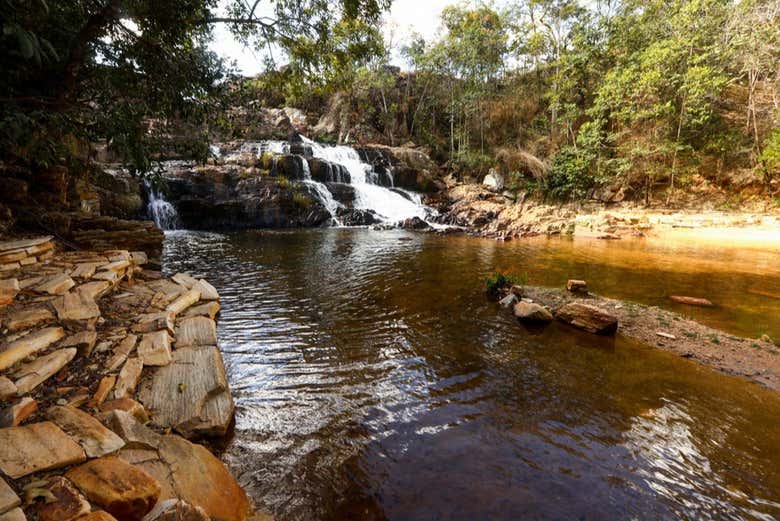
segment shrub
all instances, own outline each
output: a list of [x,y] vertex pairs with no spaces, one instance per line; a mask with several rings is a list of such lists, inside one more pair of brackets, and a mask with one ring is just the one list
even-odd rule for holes
[[514,285],[523,285],[528,281],[525,273],[519,276],[518,275],[496,271],[485,279],[486,287],[488,295],[492,297],[498,297],[502,291]]
[[572,147],[565,147],[554,157],[552,165],[544,182],[544,190],[552,197],[558,199],[581,199],[585,197],[588,191],[596,185],[596,179],[591,173],[592,155],[578,150]]
[[307,210],[311,207],[313,203],[310,197],[300,192],[293,192],[293,204],[298,208],[303,210]]
[[280,189],[285,190],[289,189],[291,185],[291,183],[287,177],[283,176],[278,176],[277,181],[278,185]]

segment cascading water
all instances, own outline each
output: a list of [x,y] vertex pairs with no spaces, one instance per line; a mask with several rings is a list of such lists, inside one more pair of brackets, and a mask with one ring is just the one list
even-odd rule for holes
[[[331,146],[323,145],[301,136],[304,146],[310,149],[312,157],[343,167],[349,174],[349,184],[355,191],[354,209],[374,212],[381,221],[390,224],[399,223],[407,219],[416,217],[426,221],[434,211],[423,205],[421,196],[415,192],[393,187],[392,171],[383,173],[389,182],[390,188],[379,184],[380,174],[374,171],[371,165],[362,161],[357,151],[349,146]],[[311,187],[322,204],[330,213],[338,224],[337,211],[344,206],[337,202],[326,185],[311,178],[308,163],[304,158],[302,165],[304,179],[301,181]],[[291,149],[290,143],[282,141],[264,141],[257,143],[246,143],[242,148],[242,152],[255,152],[258,156],[264,153],[289,154]]]
[[174,206],[169,202],[146,180],[145,184],[148,196],[147,212],[154,222],[156,226],[162,230],[173,230],[177,228],[178,224],[178,214]]

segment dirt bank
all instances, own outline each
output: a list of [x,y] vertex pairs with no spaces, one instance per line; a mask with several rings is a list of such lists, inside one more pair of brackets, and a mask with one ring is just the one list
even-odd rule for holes
[[780,348],[768,339],[756,339],[742,338],[705,326],[682,315],[653,306],[649,306],[602,297],[591,293],[580,295],[561,289],[526,286],[522,288],[523,298],[545,306],[554,313],[566,304],[578,302],[597,307],[618,319],[618,334],[696,361],[727,374],[742,376],[771,389],[780,391]]

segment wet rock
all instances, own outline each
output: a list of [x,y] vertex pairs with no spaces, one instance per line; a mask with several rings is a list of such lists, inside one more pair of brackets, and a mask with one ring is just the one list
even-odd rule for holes
[[117,399],[126,398],[134,393],[143,368],[143,362],[138,358],[129,358],[125,363],[121,370],[114,389],[114,397]]
[[339,208],[336,213],[336,214],[344,226],[366,226],[380,223],[382,222],[378,215],[372,210],[364,210],[344,208]]
[[217,336],[216,323],[212,320],[206,317],[197,316],[181,320],[176,330],[175,344],[177,348],[192,346],[201,346],[216,345],[217,341]]
[[514,316],[523,322],[542,323],[552,322],[554,318],[551,312],[544,307],[538,304],[521,301],[514,304],[513,309]]
[[692,306],[703,307],[714,307],[714,304],[709,300],[705,298],[694,297],[684,296],[679,296],[676,295],[668,297],[673,301],[678,303]]
[[588,292],[587,282],[583,280],[571,279],[567,281],[567,289],[569,292],[581,294],[587,294]]
[[21,310],[10,314],[6,322],[6,327],[12,332],[35,327],[54,320],[54,315],[46,308],[40,307],[36,308]]
[[60,327],[50,327],[29,334],[7,345],[0,354],[0,371],[8,368],[20,360],[44,350],[50,345],[64,337],[64,330]]
[[41,422],[18,427],[0,429],[0,470],[14,480],[36,472],[54,469],[82,462],[87,458],[81,447],[77,444],[52,422]]
[[159,446],[162,440],[162,436],[143,425],[130,413],[119,409],[110,412],[106,419],[107,424],[125,443],[125,448],[130,449],[143,449],[156,450]]
[[207,347],[188,347],[177,349],[173,354],[172,363],[155,371],[153,375],[145,380],[138,394],[138,399],[148,410],[152,411],[152,423],[164,428],[172,428],[186,437],[207,436],[221,436],[225,434],[233,416],[234,406],[229,390],[221,354],[215,346]]
[[160,494],[160,484],[151,476],[141,469],[113,456],[108,456],[93,460],[69,471],[65,476],[71,481],[84,493],[91,502],[103,508],[120,521],[136,521],[141,518],[152,509]]
[[74,407],[68,406],[54,406],[47,410],[48,417],[81,446],[89,458],[94,458],[103,456],[115,452],[124,446],[122,439],[113,432],[105,427],[97,420],[90,415]]
[[171,340],[167,331],[156,331],[158,332],[144,334],[137,348],[138,357],[145,366],[164,366],[169,364],[172,360],[171,349]]
[[15,382],[18,394],[25,394],[44,382],[68,364],[75,356],[77,352],[77,348],[65,348],[53,352],[39,358],[34,361],[24,365],[15,373],[15,377],[18,378]]
[[401,222],[400,225],[401,228],[415,230],[421,230],[430,228],[430,225],[422,219],[418,217],[412,217]]
[[37,410],[37,401],[29,397],[24,397],[19,401],[0,410],[0,427],[4,428],[9,427],[15,427],[19,425]]
[[148,423],[149,419],[148,413],[142,405],[136,401],[125,397],[106,402],[100,406],[100,411],[107,414],[113,411],[122,411],[131,414],[136,420],[142,424]]
[[504,308],[513,308],[515,304],[519,301],[518,296],[511,292],[508,294],[499,301],[499,305]]
[[22,504],[20,499],[9,485],[0,477],[0,513],[6,512]]
[[348,170],[341,165],[328,162],[328,161],[316,158],[308,159],[311,176],[313,179],[322,183],[332,183],[351,184],[351,177]]
[[89,503],[73,485],[69,480],[59,476],[51,479],[46,487],[55,499],[53,501],[39,504],[36,509],[40,521],[72,521],[90,513],[91,507]]
[[557,310],[555,314],[556,318],[579,329],[595,334],[604,335],[614,335],[618,327],[618,322],[617,318],[609,313],[593,306],[575,302],[566,305]]

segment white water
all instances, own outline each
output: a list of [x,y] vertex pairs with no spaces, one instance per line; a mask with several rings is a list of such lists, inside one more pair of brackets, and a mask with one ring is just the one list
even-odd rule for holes
[[[350,184],[355,188],[355,201],[353,205],[354,209],[374,211],[383,222],[393,224],[415,217],[426,220],[432,211],[423,205],[421,196],[414,192],[397,188],[390,189],[370,182],[369,175],[372,171],[371,165],[363,162],[355,149],[347,146],[331,146],[323,145],[301,136],[305,144],[311,147],[313,157],[341,165],[347,169],[351,178]],[[264,141],[257,143],[247,143],[242,147],[242,151],[256,150],[258,155],[267,152],[278,154],[289,154],[289,143],[282,141]],[[314,180],[308,175],[304,182],[313,187],[323,204],[335,219],[336,210],[343,205],[335,201],[325,185]],[[308,170],[308,163],[303,160],[305,174]],[[403,192],[408,198],[396,192]]]
[[153,220],[158,228],[162,230],[173,230],[177,228],[178,224],[178,214],[174,206],[169,202],[156,190],[152,187],[150,183],[145,183],[147,189],[148,197],[147,212]]

